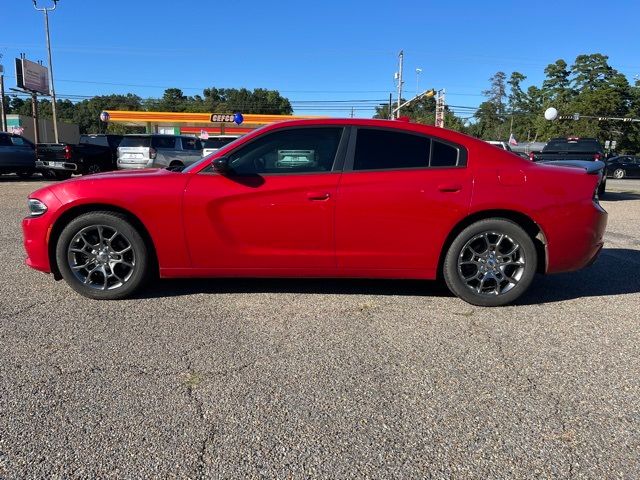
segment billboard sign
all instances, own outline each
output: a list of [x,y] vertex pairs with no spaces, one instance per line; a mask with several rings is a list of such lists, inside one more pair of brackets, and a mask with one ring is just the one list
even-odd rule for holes
[[15,59],[17,87],[23,89],[39,93],[45,95],[49,95],[49,82],[48,69],[40,64],[24,59]]

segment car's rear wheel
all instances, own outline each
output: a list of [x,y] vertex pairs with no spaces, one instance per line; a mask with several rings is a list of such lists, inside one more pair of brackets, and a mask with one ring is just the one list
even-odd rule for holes
[[95,163],[91,163],[93,164],[89,164],[86,168],[85,174],[93,174],[100,173],[102,170],[100,165]]
[[63,230],[59,238],[56,249],[56,261],[61,274],[67,283],[76,291],[82,295],[90,298],[111,300],[124,298],[130,296],[142,286],[147,279],[149,271],[149,252],[141,235],[125,216],[114,212],[91,212],[82,215],[71,221]]
[[18,171],[17,173],[17,176],[22,179],[28,179],[32,177],[34,173],[34,172],[30,170],[26,170],[22,171]]
[[613,177],[617,179],[621,179],[625,177],[626,173],[624,169],[619,168],[613,171]]
[[56,180],[66,180],[72,177],[72,172],[70,171],[58,170],[60,171],[54,171],[54,176]]
[[519,225],[512,221],[500,218],[492,218],[479,221],[465,228],[453,241],[445,257],[443,272],[445,281],[449,289],[458,297],[473,305],[492,307],[511,303],[526,291],[534,278],[537,266],[537,252],[532,239]]
[[606,190],[606,177],[604,177],[601,182],[598,186],[598,196],[602,196],[605,194]]

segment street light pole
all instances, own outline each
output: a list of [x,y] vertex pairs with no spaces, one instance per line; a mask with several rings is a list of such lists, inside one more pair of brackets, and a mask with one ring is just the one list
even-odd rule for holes
[[44,13],[45,21],[45,27],[47,44],[50,82],[50,92],[52,99],[52,111],[54,131],[55,142],[59,144],[59,139],[57,119],[56,102],[54,79],[50,41],[48,14],[49,11],[54,11],[56,8],[59,0],[53,0],[53,7],[47,8],[46,7],[40,8],[37,7],[37,0],[33,0],[33,4],[35,9]]
[[400,115],[400,111],[402,99],[401,100],[402,95],[403,79],[403,61],[404,55],[402,49],[399,53],[399,60],[398,83],[398,95],[396,113],[397,111],[397,117],[401,116]]
[[[4,96],[4,68],[2,64],[0,64],[0,131],[7,131],[7,123],[5,111]],[[0,54],[0,61],[3,55]]]
[[419,77],[423,70],[421,68],[417,68],[415,69],[416,75],[416,94],[417,96],[420,91],[419,88]]

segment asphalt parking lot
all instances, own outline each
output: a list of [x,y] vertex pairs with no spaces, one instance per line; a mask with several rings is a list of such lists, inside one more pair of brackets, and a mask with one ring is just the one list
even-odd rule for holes
[[493,309],[475,308],[451,296],[439,284],[429,282],[256,280],[164,281],[151,286],[140,299],[99,303],[78,296],[63,283],[25,267],[20,228],[27,194],[44,183],[2,176],[0,188],[0,478],[245,478],[249,477],[292,478],[640,478],[640,180],[608,180],[609,193],[601,203],[610,214],[606,247],[596,264],[578,273],[537,278],[530,293],[515,306]]

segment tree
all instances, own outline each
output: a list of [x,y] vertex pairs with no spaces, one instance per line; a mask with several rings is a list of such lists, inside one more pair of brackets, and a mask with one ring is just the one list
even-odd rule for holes
[[256,114],[276,114],[287,115],[293,112],[290,102],[287,98],[281,96],[277,90],[271,90],[260,88],[255,89],[252,91],[244,88],[240,89],[220,89],[213,87],[204,89],[202,103],[207,109],[206,111],[221,113],[233,113],[237,111]]

